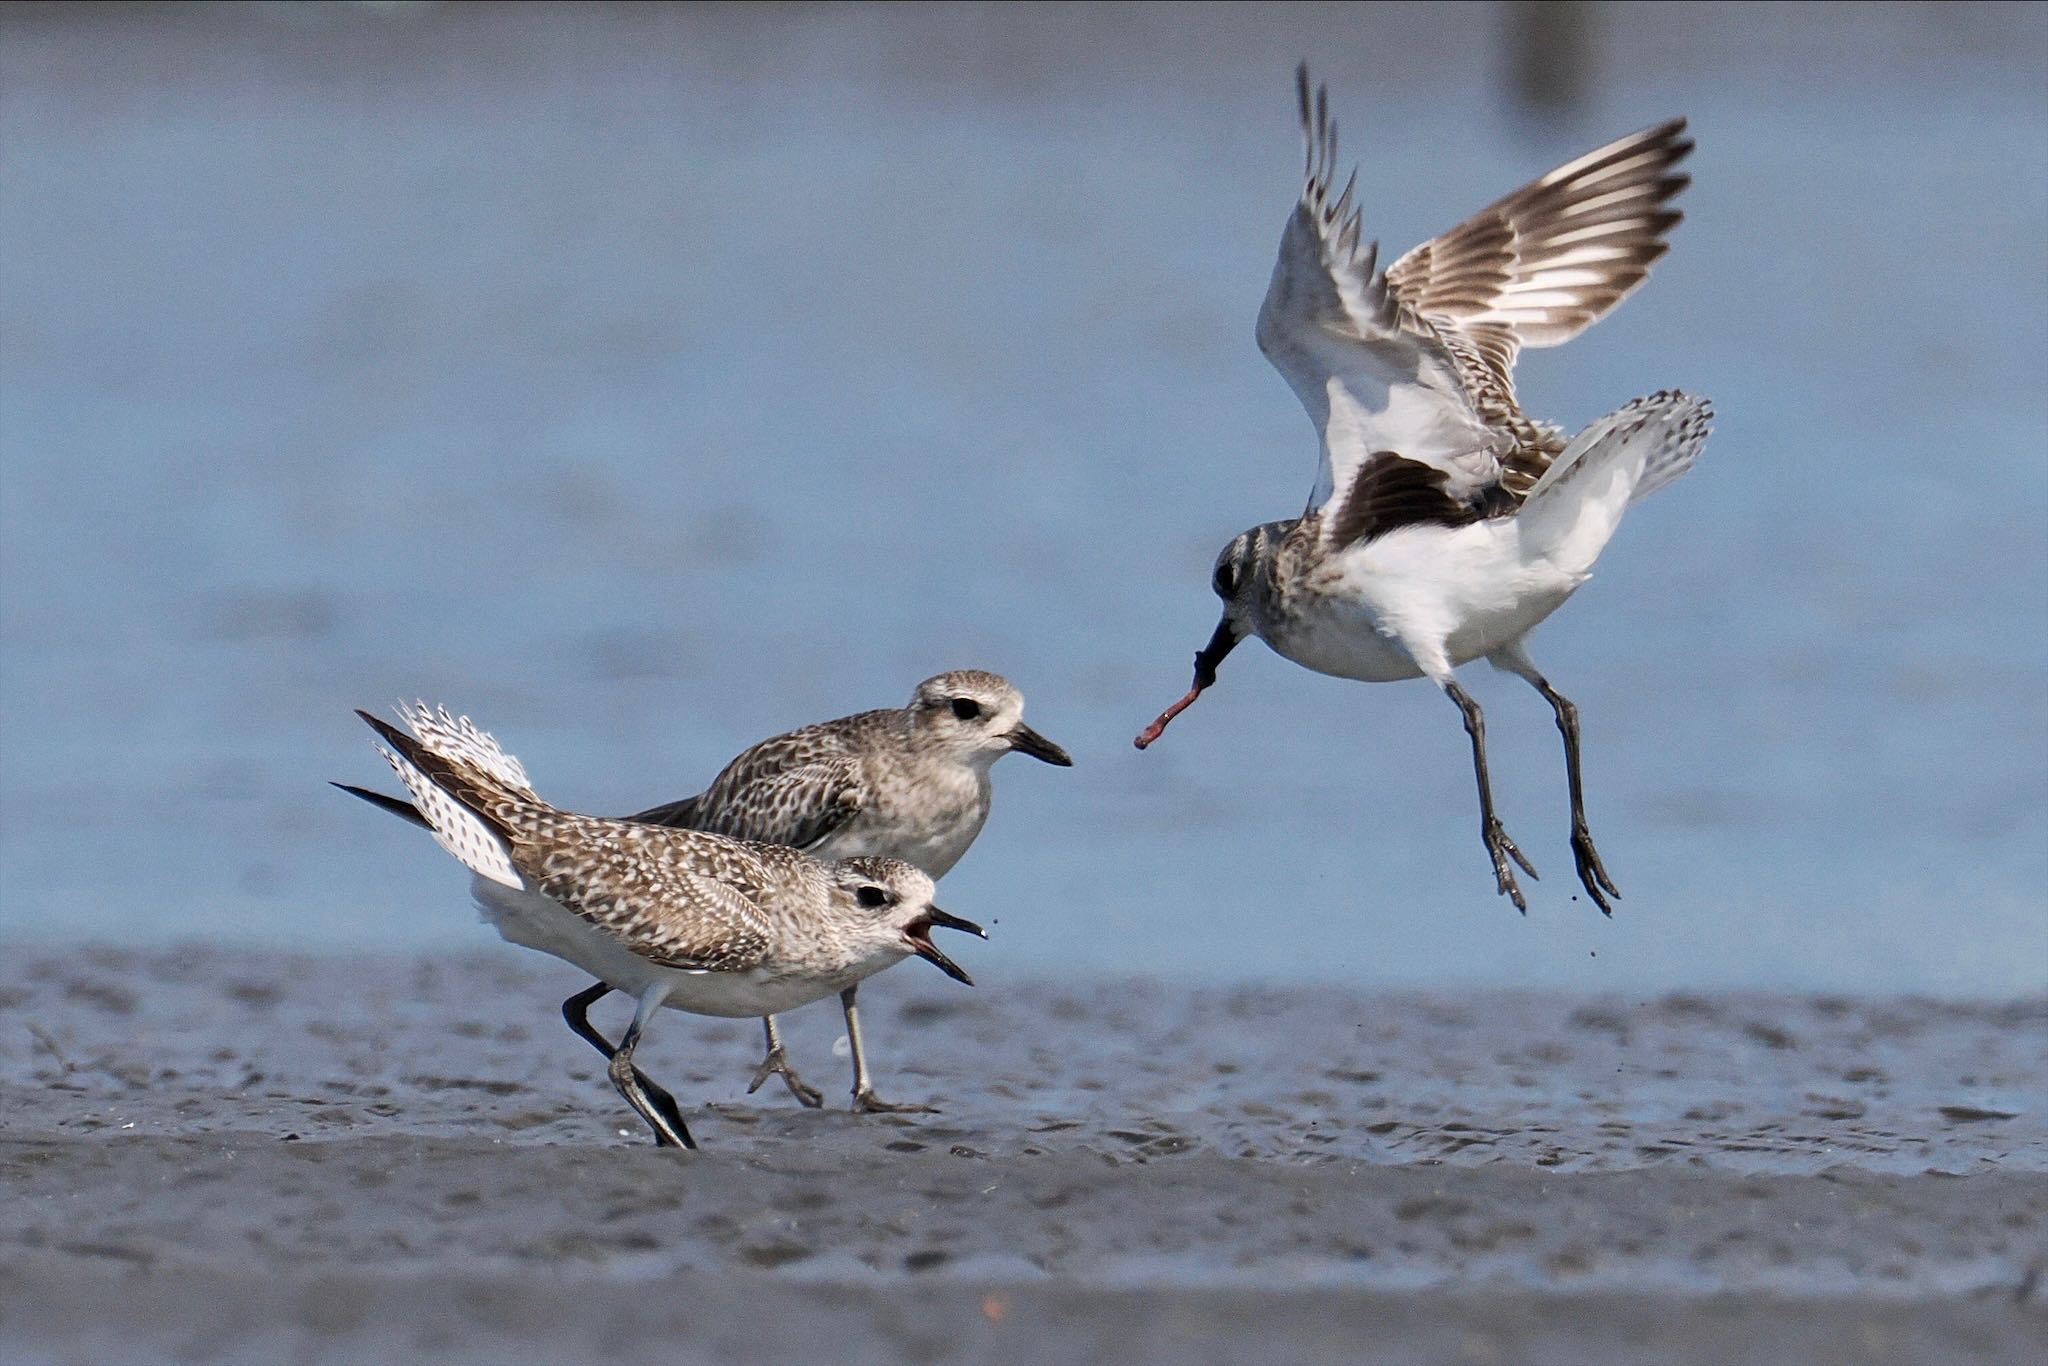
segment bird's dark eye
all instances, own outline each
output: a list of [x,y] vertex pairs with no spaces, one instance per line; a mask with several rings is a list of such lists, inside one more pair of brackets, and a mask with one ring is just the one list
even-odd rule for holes
[[978,702],[968,698],[961,697],[951,700],[951,709],[956,718],[964,721],[976,719],[981,713],[982,708]]
[[1227,561],[1217,566],[1214,577],[1213,586],[1218,596],[1228,599],[1234,595],[1237,584],[1237,572],[1233,564]]
[[857,889],[856,898],[861,907],[873,909],[888,905],[892,899],[887,891],[879,887],[871,885],[863,885]]

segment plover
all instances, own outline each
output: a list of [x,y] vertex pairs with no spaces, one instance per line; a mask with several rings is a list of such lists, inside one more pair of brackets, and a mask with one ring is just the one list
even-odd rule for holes
[[[1066,751],[1022,722],[1023,695],[1003,676],[980,670],[954,670],[920,682],[905,708],[870,711],[822,722],[765,740],[738,755],[700,795],[648,809],[627,819],[794,847],[819,858],[886,857],[907,861],[937,880],[954,868],[986,823],[992,799],[990,768],[1012,750],[1058,766],[1072,765]],[[857,1008],[858,982],[840,994],[853,1064],[853,1108],[862,1111],[926,1111],[931,1107],[885,1102],[874,1093]],[[801,1080],[790,1064],[773,1014],[763,1016],[766,1052],[749,1085],[750,1093],[778,1074],[794,1097],[809,1107],[823,1103],[821,1093]],[[591,1039],[586,1010],[608,990],[601,983],[565,1004],[565,1018],[580,1037]],[[344,790],[424,824],[410,803],[339,783]]]
[[563,811],[537,797],[518,761],[466,719],[417,703],[400,710],[412,736],[363,711],[358,713],[386,742],[379,749],[403,781],[436,840],[472,872],[473,896],[504,939],[567,960],[636,1000],[634,1018],[616,1047],[592,1030],[583,1035],[607,1056],[610,1080],[665,1146],[695,1147],[671,1095],[638,1072],[632,1056],[650,1018],[662,1006],[713,1016],[767,1016],[846,989],[908,956],[920,956],[964,984],[972,980],[930,941],[935,925],[981,934],[979,927],[933,906],[932,878],[908,863],[886,858],[816,859],[785,846]]
[[1306,153],[1305,188],[1288,222],[1257,326],[1258,345],[1304,403],[1322,439],[1320,476],[1304,514],[1242,532],[1216,558],[1211,586],[1224,603],[1223,619],[1195,659],[1194,686],[1135,739],[1142,750],[1215,679],[1217,666],[1240,640],[1255,633],[1283,656],[1320,673],[1371,682],[1428,677],[1459,707],[1472,746],[1484,842],[1502,894],[1527,911],[1511,862],[1537,875],[1496,817],[1488,780],[1483,715],[1453,671],[1478,657],[1531,683],[1550,704],[1564,741],[1577,876],[1605,914],[1618,893],[1591,839],[1584,812],[1577,709],[1537,671],[1524,638],[1584,583],[1627,506],[1683,474],[1706,441],[1711,413],[1705,401],[1672,391],[1638,399],[1566,440],[1559,428],[1525,416],[1515,397],[1511,369],[1520,348],[1568,342],[1642,283],[1681,214],[1668,206],[1689,180],[1672,169],[1692,148],[1679,118],[1620,139],[1555,169],[1379,271],[1376,243],[1363,242],[1352,182],[1333,194],[1338,139],[1325,87],[1311,93],[1305,65],[1296,74]]
[[[800,728],[759,743],[732,760],[701,795],[640,812],[634,819],[796,847],[819,858],[878,856],[902,859],[938,880],[954,867],[979,834],[990,812],[992,764],[1013,750],[1057,766],[1071,766],[1068,752],[1023,723],[1024,698],[1005,677],[981,670],[954,670],[923,680],[905,708],[868,711]],[[854,982],[840,994],[853,1066],[853,1108],[863,1112],[928,1111],[928,1106],[887,1102],[875,1095],[865,1057]],[[816,1106],[823,1098],[791,1069],[772,1015],[763,1018],[767,1050],[748,1090],[779,1074],[799,1102]]]

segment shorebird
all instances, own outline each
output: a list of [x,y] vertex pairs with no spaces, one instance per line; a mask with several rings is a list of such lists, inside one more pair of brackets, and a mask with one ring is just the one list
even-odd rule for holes
[[1225,609],[1211,640],[1196,654],[1193,687],[1135,739],[1143,750],[1215,680],[1217,666],[1242,639],[1255,634],[1281,655],[1319,673],[1370,682],[1428,677],[1458,706],[1471,743],[1484,841],[1500,893],[1527,912],[1513,866],[1537,875],[1496,816],[1488,778],[1483,714],[1453,671],[1479,657],[1527,681],[1549,702],[1564,742],[1577,876],[1604,914],[1618,892],[1593,843],[1584,813],[1578,711],[1531,662],[1524,638],[1586,581],[1627,506],[1680,476],[1693,462],[1709,433],[1710,406],[1681,392],[1657,392],[1593,422],[1574,437],[1524,414],[1513,391],[1512,366],[1522,346],[1556,346],[1575,337],[1641,284],[1681,215],[1668,205],[1689,181],[1672,169],[1692,148],[1679,118],[1622,138],[1555,169],[1379,270],[1377,242],[1364,242],[1351,182],[1333,193],[1338,141],[1325,87],[1312,94],[1305,64],[1296,74],[1306,151],[1305,188],[1288,221],[1257,325],[1257,343],[1305,405],[1321,439],[1321,471],[1304,514],[1243,531],[1216,558],[1211,585]]
[[[1062,768],[1073,762],[1065,750],[1023,723],[1023,695],[1003,676],[980,670],[954,670],[923,680],[904,708],[873,710],[818,723],[762,741],[733,759],[702,794],[638,813],[633,819],[795,847],[820,858],[879,856],[904,860],[938,880],[954,867],[982,830],[992,805],[992,764],[1013,750]],[[840,994],[854,1070],[852,1108],[862,1112],[929,1111],[929,1106],[884,1102],[873,1090],[865,1058],[854,982]],[[823,1098],[791,1069],[772,1014],[763,1018],[767,1051],[749,1086],[750,1093],[778,1073],[799,1102],[815,1107]]]
[[[1023,696],[1006,678],[982,670],[955,670],[921,681],[905,708],[868,711],[816,724],[764,740],[733,759],[701,794],[640,812],[627,819],[791,847],[823,859],[875,856],[901,859],[938,880],[953,868],[983,829],[992,801],[990,768],[1013,750],[1057,766],[1071,766],[1067,752],[1022,722]],[[840,993],[853,1065],[853,1109],[864,1112],[928,1111],[931,1107],[885,1102],[873,1091],[858,1013],[856,981]],[[799,1103],[817,1107],[823,1095],[800,1079],[790,1064],[773,1014],[763,1016],[766,1052],[749,1085],[750,1094],[778,1074]],[[602,981],[565,1004],[565,1016],[579,1037],[592,1038],[586,1011],[610,990]],[[363,788],[336,786],[419,823],[426,823],[412,805]]]
[[651,1016],[663,1006],[718,1017],[767,1016],[841,991],[911,955],[923,958],[969,986],[970,977],[931,942],[931,930],[938,925],[982,935],[980,927],[932,905],[933,881],[913,865],[886,858],[815,859],[791,848],[560,810],[537,797],[518,761],[468,720],[419,703],[400,709],[411,735],[366,712],[357,712],[385,742],[378,748],[401,779],[438,843],[471,871],[474,899],[506,940],[567,960],[637,1001],[633,1019],[616,1047],[588,1027],[577,1031],[607,1057],[609,1079],[664,1146],[696,1147],[671,1095],[637,1070],[632,1055]]

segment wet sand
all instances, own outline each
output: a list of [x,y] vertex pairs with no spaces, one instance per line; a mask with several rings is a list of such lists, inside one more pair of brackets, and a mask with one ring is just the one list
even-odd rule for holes
[[[1730,996],[1631,1001],[1186,989],[1157,982],[997,983],[968,992],[911,963],[874,983],[867,1008],[884,1095],[938,1103],[942,1114],[868,1117],[799,1109],[777,1086],[744,1096],[758,1034],[744,1023],[662,1017],[641,1062],[676,1092],[704,1149],[685,1155],[648,1148],[588,1051],[559,1024],[555,1004],[582,983],[571,970],[504,952],[456,960],[298,958],[190,950],[19,955],[0,971],[0,1355],[9,1361],[164,1359],[727,1360],[825,1355],[845,1360],[1238,1359],[1281,1345],[1292,1358],[1445,1361],[2028,1360],[2048,1344],[2048,1006]],[[790,1022],[798,1066],[842,1103],[835,1012],[815,1006]]]

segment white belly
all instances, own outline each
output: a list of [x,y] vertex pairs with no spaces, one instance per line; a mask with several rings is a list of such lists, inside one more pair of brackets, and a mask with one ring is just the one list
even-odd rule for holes
[[1293,598],[1294,616],[1261,632],[1280,654],[1318,672],[1372,682],[1419,677],[1425,672],[1419,661],[1439,658],[1454,668],[1518,641],[1567,599],[1584,580],[1545,561],[1524,562],[1514,522],[1504,520],[1451,529],[1427,526],[1400,529],[1314,570],[1313,589]]
[[679,974],[664,1005],[700,1015],[741,1018],[778,1014],[836,994],[908,955],[895,955],[877,964],[865,964],[829,978],[780,976],[753,969],[743,971]]
[[1275,623],[1261,634],[1279,655],[1322,674],[1371,682],[1391,681],[1421,676],[1421,670],[1399,641],[1383,633],[1363,604],[1320,596],[1284,622]]
[[899,954],[848,966],[843,972],[831,976],[785,975],[754,969],[732,972],[692,971],[659,966],[632,952],[619,939],[538,893],[513,889],[480,877],[473,879],[472,892],[484,919],[495,926],[506,941],[543,952],[574,965],[611,987],[637,997],[651,985],[666,987],[665,1005],[691,1013],[742,1018],[779,1013],[834,994],[907,956]]
[[811,853],[824,860],[869,856],[896,858],[912,865],[936,880],[943,877],[960,861],[979,834],[987,818],[988,804],[973,787],[958,793],[924,791],[913,795],[918,800],[902,802],[900,808],[865,811]]

